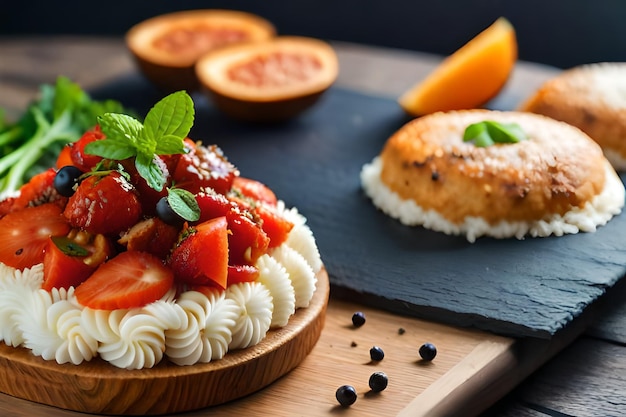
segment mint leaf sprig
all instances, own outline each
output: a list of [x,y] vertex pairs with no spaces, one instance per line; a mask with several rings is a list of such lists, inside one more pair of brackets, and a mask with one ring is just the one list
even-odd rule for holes
[[517,123],[502,123],[488,120],[469,125],[465,130],[463,138],[463,142],[473,142],[476,147],[485,147],[493,145],[497,143],[517,143],[527,139],[527,135]]
[[89,143],[85,148],[86,153],[112,160],[122,160],[135,157],[135,165],[139,174],[144,178],[149,186],[160,192],[166,184],[166,176],[159,165],[155,160],[160,155],[181,154],[185,152],[184,141],[193,126],[195,112],[192,98],[184,91],[178,91],[167,96],[155,104],[147,114],[143,123],[131,116],[117,113],[107,113],[99,117],[98,121],[102,130],[105,135],[105,139]]

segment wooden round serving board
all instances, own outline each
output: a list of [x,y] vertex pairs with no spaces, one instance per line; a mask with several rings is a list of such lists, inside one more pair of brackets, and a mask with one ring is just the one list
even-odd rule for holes
[[329,294],[329,282],[327,273],[323,268],[317,275],[317,289],[308,307],[297,310],[286,327],[270,331],[262,342],[251,348],[230,352],[221,360],[209,363],[190,366],[178,366],[164,360],[152,369],[138,370],[119,369],[97,358],[79,365],[66,364],[62,365],[34,356],[29,349],[10,347],[0,342],[0,392],[31,401],[80,412],[120,415],[152,415],[186,411],[217,405],[243,397],[265,387],[297,366],[311,351],[320,337],[324,324]]

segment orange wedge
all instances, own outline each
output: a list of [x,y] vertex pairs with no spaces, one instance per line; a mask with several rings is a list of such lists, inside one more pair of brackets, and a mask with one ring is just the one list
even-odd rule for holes
[[514,28],[506,18],[501,17],[440,63],[426,78],[413,86],[398,99],[399,104],[410,115],[417,116],[442,111],[477,108],[483,105],[499,93],[506,83],[515,65],[518,50],[516,37]]

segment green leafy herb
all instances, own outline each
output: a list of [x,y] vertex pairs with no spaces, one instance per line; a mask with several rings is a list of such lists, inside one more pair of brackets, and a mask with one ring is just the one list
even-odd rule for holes
[[469,125],[465,130],[463,138],[464,142],[473,142],[476,147],[484,147],[493,145],[497,143],[516,143],[527,139],[527,135],[517,123],[502,123],[488,120]]
[[184,141],[193,125],[194,113],[193,100],[184,90],[169,95],[157,103],[147,114],[143,124],[134,118],[123,114],[107,113],[97,118],[106,139],[92,142],[85,147],[85,153],[97,155],[107,159],[120,160],[135,157],[135,165],[140,175],[147,181],[148,185],[156,190],[161,191],[165,185],[166,181],[165,175],[160,166],[155,160],[160,155],[167,155],[185,153]]
[[33,176],[53,166],[59,152],[63,146],[79,139],[82,134],[96,124],[98,116],[108,112],[127,112],[119,102],[113,100],[95,101],[77,84],[64,77],[59,77],[54,85],[42,85],[40,92],[40,97],[31,103],[27,109],[16,122],[11,123],[4,120],[3,112],[0,113],[3,119],[0,123],[0,190],[2,194],[9,194],[16,191]]
[[184,189],[170,188],[168,192],[167,200],[172,210],[178,214],[182,218],[187,221],[197,221],[200,217],[200,209],[194,195],[190,192]]
[[54,236],[50,238],[56,246],[65,254],[69,256],[82,257],[89,255],[90,252],[86,249],[66,236]]

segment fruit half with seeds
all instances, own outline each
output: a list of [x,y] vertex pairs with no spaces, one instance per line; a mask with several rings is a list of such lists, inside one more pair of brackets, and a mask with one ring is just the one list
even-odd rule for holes
[[264,40],[274,37],[276,33],[274,26],[264,18],[250,13],[231,10],[205,9],[183,11],[160,15],[143,21],[132,27],[126,34],[126,45],[136,60],[139,67],[146,77],[162,90],[169,92],[183,89],[191,91],[196,90],[199,86],[194,69],[196,61],[207,52],[229,45]]
[[327,43],[318,39],[304,37],[281,36],[265,41],[231,46],[204,55],[196,65],[197,76],[217,108],[236,119],[255,122],[269,122],[285,120],[296,116],[316,103],[320,97],[335,81],[338,75],[339,65],[335,50]]

